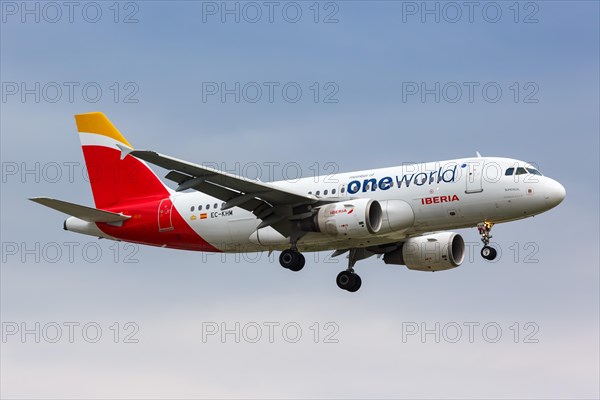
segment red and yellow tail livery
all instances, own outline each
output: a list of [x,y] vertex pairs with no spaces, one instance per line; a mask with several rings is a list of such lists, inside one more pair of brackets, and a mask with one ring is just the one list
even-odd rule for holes
[[104,114],[99,112],[75,115],[75,117],[96,208],[105,209],[125,204],[163,199],[170,195],[169,190],[143,161],[133,157],[126,157],[121,161],[121,153],[117,144],[133,149],[131,145]]

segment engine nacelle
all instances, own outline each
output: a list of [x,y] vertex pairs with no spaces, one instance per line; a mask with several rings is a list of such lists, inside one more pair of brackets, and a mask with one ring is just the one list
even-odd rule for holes
[[383,224],[380,233],[393,232],[401,232],[413,227],[414,223],[415,217],[412,207],[405,201],[401,200],[389,200],[380,202],[383,213]]
[[465,253],[464,248],[464,241],[461,235],[451,232],[441,232],[423,236],[411,238],[402,243],[398,249],[384,255],[384,263],[389,264],[406,265],[409,269],[425,271],[436,271],[449,269],[457,267],[463,262]]
[[312,217],[300,222],[301,228],[307,231],[320,232],[324,234],[335,236],[343,236],[355,238],[367,237],[380,231],[383,223],[383,214],[381,206],[378,201],[370,199],[357,199],[324,205],[319,208],[317,213]]

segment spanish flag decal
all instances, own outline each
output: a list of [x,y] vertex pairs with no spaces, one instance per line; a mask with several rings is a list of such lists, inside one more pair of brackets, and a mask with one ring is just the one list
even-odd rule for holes
[[207,218],[207,214],[206,213],[202,213],[201,215],[200,213],[200,219],[205,219]]

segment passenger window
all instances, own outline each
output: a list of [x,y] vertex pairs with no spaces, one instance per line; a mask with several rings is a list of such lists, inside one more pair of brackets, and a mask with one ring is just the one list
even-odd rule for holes
[[516,171],[516,175],[520,175],[527,174],[527,171],[522,167],[518,167]]
[[309,191],[308,194],[311,195],[312,195],[312,191]]
[[506,176],[512,176],[514,172],[514,168],[510,167],[512,168],[508,168],[505,173]]
[[328,194],[328,190],[324,190],[324,193],[322,193],[326,196]]
[[221,206],[221,210],[222,209],[224,208],[226,203],[224,201]]
[[316,191],[315,195],[316,193],[316,196],[319,196],[320,195],[320,191]]
[[217,209],[218,207],[218,203],[214,203],[214,208]]
[[190,210],[192,212],[194,212],[195,208],[193,205]]
[[345,193],[345,188],[343,187],[342,186],[341,191],[342,194]]
[[336,193],[336,189],[334,189],[336,188],[332,189],[332,194],[335,194]]
[[198,207],[198,211],[201,211],[202,209],[202,205],[199,205]]
[[207,210],[211,209],[210,208],[210,204],[207,204],[206,207]]

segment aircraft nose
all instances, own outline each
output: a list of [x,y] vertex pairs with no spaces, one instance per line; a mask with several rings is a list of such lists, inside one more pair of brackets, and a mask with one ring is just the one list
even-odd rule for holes
[[566,195],[566,191],[564,187],[558,182],[552,179],[549,179],[545,186],[546,186],[546,194],[545,199],[548,206],[552,208],[560,204],[564,199]]

